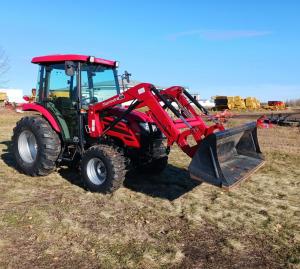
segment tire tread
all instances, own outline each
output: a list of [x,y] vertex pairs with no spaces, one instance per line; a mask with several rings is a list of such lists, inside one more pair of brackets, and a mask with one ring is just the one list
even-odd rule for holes
[[[108,163],[111,168],[111,177],[108,181],[103,187],[101,184],[101,190],[95,190],[89,187],[85,181],[85,186],[92,191],[96,191],[106,193],[111,193],[113,192],[122,186],[127,172],[126,165],[126,159],[122,150],[115,146],[103,144],[98,144],[100,145],[95,145],[90,147],[85,153],[83,157],[84,161],[86,155],[87,156],[101,153]],[[80,170],[83,171],[84,167]],[[82,164],[86,162],[83,161]]]
[[[50,174],[56,167],[56,162],[61,150],[61,141],[57,133],[53,129],[46,119],[41,116],[27,116],[18,121],[15,128],[13,130],[12,142],[13,150],[16,160],[19,169],[29,175],[34,176],[44,176]],[[17,152],[18,150],[18,138],[20,133],[26,128],[30,129],[32,126],[35,130],[35,133],[39,138],[40,143],[39,146],[40,153],[39,151],[40,158],[34,163],[33,167],[29,168],[22,165],[22,161]]]

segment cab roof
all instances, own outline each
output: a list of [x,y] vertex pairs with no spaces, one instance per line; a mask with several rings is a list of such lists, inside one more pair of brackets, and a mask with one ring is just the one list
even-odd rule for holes
[[93,56],[80,55],[74,54],[57,54],[55,55],[51,55],[34,57],[31,62],[35,64],[52,63],[56,62],[56,63],[60,62],[69,61],[88,62],[91,62],[97,64],[101,64],[114,67],[116,66],[116,61],[108,60],[100,58],[97,58]]

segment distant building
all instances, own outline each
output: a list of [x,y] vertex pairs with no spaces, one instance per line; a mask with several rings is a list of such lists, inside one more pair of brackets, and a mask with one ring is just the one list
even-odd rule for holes
[[206,108],[210,108],[214,107],[214,102],[211,100],[205,99],[201,99],[200,94],[198,93],[191,93],[191,94],[200,104]]
[[5,93],[6,93],[7,98],[6,96],[8,102],[10,103],[14,103],[18,104],[21,103],[25,103],[25,100],[23,98],[23,90],[21,89],[0,89],[0,92]]
[[211,100],[204,99],[200,99],[199,102],[203,107],[207,108],[211,108],[215,106],[214,102]]

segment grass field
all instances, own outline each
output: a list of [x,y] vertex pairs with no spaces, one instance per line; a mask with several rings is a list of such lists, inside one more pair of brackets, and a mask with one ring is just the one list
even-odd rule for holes
[[[0,268],[169,268],[300,268],[300,200],[299,196],[300,178],[300,128],[277,127],[259,130],[259,140],[266,159],[266,165],[239,187],[229,192],[190,180],[186,169],[190,160],[176,146],[171,150],[169,167],[159,176],[150,177],[133,174],[126,179],[125,186],[111,195],[90,193],[82,189],[78,172],[63,167],[47,177],[32,178],[17,172],[9,148],[12,130],[16,122],[22,115],[1,109],[0,115]],[[232,125],[245,122],[248,118],[231,120]]]

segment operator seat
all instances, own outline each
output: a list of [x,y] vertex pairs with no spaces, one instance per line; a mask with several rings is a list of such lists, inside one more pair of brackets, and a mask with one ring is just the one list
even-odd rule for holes
[[57,97],[53,102],[55,106],[59,111],[61,114],[66,123],[67,127],[69,131],[70,137],[71,138],[78,135],[78,115],[76,107],[76,102],[72,101],[72,99],[68,97]]

